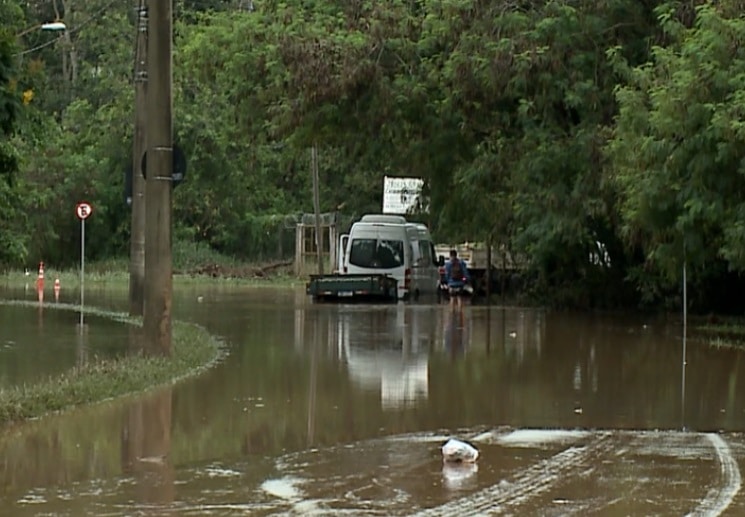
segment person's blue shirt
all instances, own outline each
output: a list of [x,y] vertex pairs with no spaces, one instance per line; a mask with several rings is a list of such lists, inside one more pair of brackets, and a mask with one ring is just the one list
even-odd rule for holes
[[[448,287],[458,288],[462,287],[471,279],[465,262],[459,258],[456,257],[452,258],[445,263],[445,274]],[[456,260],[460,263],[461,274],[454,277],[452,273],[454,260]]]

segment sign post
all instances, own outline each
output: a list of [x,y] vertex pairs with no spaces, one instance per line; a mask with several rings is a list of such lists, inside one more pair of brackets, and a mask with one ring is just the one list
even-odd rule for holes
[[89,217],[92,212],[92,208],[90,204],[86,202],[79,202],[76,206],[76,214],[81,223],[81,251],[80,286],[80,332],[83,333],[84,315],[84,283],[85,253],[85,220]]

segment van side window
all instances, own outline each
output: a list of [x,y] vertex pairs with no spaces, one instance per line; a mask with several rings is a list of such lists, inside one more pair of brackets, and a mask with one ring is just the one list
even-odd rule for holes
[[427,241],[421,241],[421,239],[418,243],[419,247],[419,258],[418,265],[425,266],[429,265],[434,264],[433,256],[431,250],[431,242]]
[[400,266],[404,264],[404,248],[403,241],[396,240],[372,239],[362,239],[352,239],[349,259],[349,263],[358,267],[376,269],[392,269]]

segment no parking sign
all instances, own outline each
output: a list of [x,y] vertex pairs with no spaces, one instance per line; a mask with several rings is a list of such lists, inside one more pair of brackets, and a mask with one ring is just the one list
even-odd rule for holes
[[80,282],[80,332],[83,333],[84,319],[84,284],[85,256],[85,220],[92,214],[92,206],[86,202],[79,202],[76,206],[76,214],[81,223],[81,239]]
[[92,208],[90,204],[86,202],[81,202],[76,205],[76,214],[78,218],[82,221],[88,218],[92,212]]

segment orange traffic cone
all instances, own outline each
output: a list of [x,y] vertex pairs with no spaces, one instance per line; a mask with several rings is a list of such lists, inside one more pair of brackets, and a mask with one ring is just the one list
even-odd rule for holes
[[42,291],[43,291],[44,287],[44,264],[42,260],[39,265],[38,275],[37,280],[37,290]]

